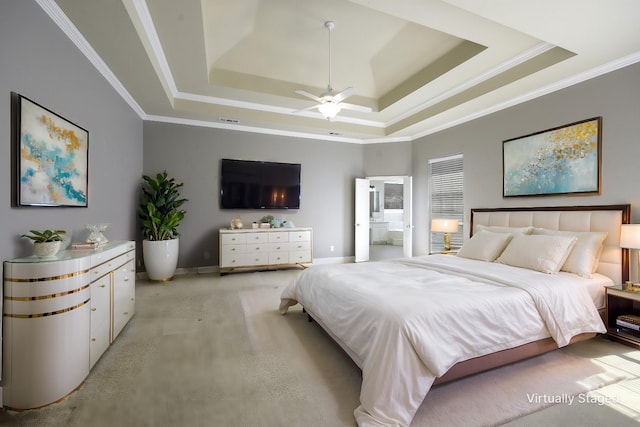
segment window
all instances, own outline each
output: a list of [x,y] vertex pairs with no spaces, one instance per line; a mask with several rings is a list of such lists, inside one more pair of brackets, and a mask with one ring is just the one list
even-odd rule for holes
[[[429,160],[429,170],[430,212],[429,225],[432,218],[458,219],[459,223],[458,233],[450,233],[451,249],[461,248],[463,241],[463,232],[464,226],[463,222],[464,214],[463,191],[463,154],[458,154],[446,157]],[[443,234],[431,232],[430,237],[430,253],[444,250],[444,243]]]

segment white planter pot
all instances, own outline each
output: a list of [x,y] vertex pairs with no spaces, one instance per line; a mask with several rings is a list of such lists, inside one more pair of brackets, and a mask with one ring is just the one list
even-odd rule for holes
[[174,239],[157,241],[143,240],[143,259],[148,278],[152,281],[167,281],[173,278],[177,266],[179,249],[179,238]]
[[55,241],[51,242],[34,242],[33,249],[34,254],[38,257],[43,258],[53,257],[59,250],[61,245],[61,241]]

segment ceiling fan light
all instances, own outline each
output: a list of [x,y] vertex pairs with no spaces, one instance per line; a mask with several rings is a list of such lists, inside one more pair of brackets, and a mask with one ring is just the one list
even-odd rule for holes
[[320,112],[326,119],[330,119],[335,117],[341,109],[340,105],[332,102],[326,102],[328,103],[323,103],[318,106],[318,109]]

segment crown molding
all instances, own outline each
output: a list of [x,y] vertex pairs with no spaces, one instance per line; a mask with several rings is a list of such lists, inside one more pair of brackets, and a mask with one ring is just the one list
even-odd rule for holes
[[140,117],[144,119],[145,113],[139,105],[96,52],[58,5],[52,0],[36,0],[37,3],[58,26],[65,34],[84,55],[125,101]]
[[[142,120],[224,129],[246,132],[295,137],[300,138],[361,144],[400,142],[412,141],[459,125],[464,123],[525,102],[640,62],[640,51],[615,60],[503,102],[466,116],[453,120],[406,137],[350,138],[333,135],[324,135],[214,122],[153,115],[148,115],[139,105],[66,15],[54,0],[36,0],[36,2],[82,53]],[[415,109],[417,111],[489,78],[498,73],[545,51],[553,47],[547,43],[541,43],[482,75],[468,81],[446,93],[430,100]],[[176,87],[167,64],[161,67],[169,85],[173,84],[174,98],[247,108],[284,114],[292,114],[294,110],[283,108],[219,98],[196,95],[179,92]],[[383,128],[401,119],[404,115],[387,123],[337,116],[336,121]],[[148,11],[145,0],[132,0],[137,4]],[[156,33],[155,39],[158,45],[153,48],[154,52],[160,52],[164,58]],[[302,116],[317,117],[313,112],[303,112]],[[145,25],[148,38],[149,33]]]

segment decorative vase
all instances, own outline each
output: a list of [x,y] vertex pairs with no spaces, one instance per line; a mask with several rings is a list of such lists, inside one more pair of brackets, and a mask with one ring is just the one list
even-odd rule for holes
[[60,241],[54,241],[50,242],[34,242],[33,249],[34,255],[40,258],[44,258],[53,257],[59,251],[61,243]]
[[168,281],[173,278],[177,266],[179,249],[179,238],[156,241],[143,240],[143,257],[146,273],[150,281]]
[[238,217],[237,217],[233,219],[230,224],[232,229],[241,229],[243,228],[243,224],[240,218]]

